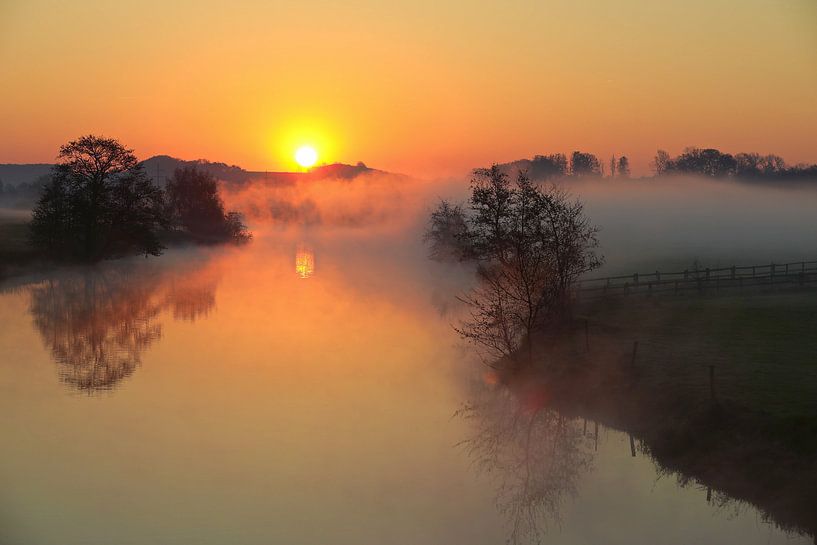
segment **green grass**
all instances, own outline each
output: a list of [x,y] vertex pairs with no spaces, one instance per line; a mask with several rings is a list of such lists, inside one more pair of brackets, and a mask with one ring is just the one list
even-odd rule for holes
[[601,303],[584,310],[590,321],[592,345],[594,334],[607,337],[605,343],[622,344],[621,349],[631,353],[633,341],[638,340],[637,367],[640,377],[654,387],[670,389],[696,399],[709,399],[709,365],[715,365],[715,388],[718,399],[784,418],[817,414],[817,306],[817,290],[716,297],[671,297],[650,299],[638,297],[620,299],[617,303]]
[[[723,296],[629,297],[590,303],[579,309],[572,329],[540,338],[538,366],[528,371],[545,376],[553,406],[568,415],[587,418],[632,434],[662,470],[684,481],[698,482],[730,497],[752,503],[783,528],[817,535],[817,427],[817,296],[817,289]],[[715,399],[710,395],[709,366],[714,366]],[[590,347],[586,346],[584,318],[588,319]],[[634,362],[633,341],[639,341]]]

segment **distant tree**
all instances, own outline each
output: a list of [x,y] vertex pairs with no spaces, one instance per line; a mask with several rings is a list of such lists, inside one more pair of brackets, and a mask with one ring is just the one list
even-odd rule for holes
[[630,170],[629,161],[626,156],[622,156],[618,159],[617,168],[617,173],[618,177],[625,178],[629,178],[630,174]]
[[751,178],[766,177],[770,178],[784,175],[788,168],[785,162],[781,157],[774,155],[770,155],[762,156],[756,153],[739,153],[735,155],[736,167],[736,176],[744,178]]
[[567,157],[563,154],[553,154],[545,156],[539,155],[535,156],[531,161],[528,173],[531,178],[538,180],[545,180],[562,177],[566,175],[568,170],[568,164]]
[[442,261],[450,259],[461,260],[469,258],[469,235],[465,215],[461,206],[451,204],[445,200],[441,200],[439,206],[432,212],[428,229],[424,236],[424,240],[429,244],[430,248],[429,254],[432,259]]
[[171,221],[174,226],[182,229],[196,236],[214,240],[226,239],[241,242],[248,240],[251,236],[243,222],[242,216],[236,212],[225,213],[223,202],[219,194],[217,180],[213,175],[194,166],[189,166],[175,170],[173,177],[168,182],[166,188]]
[[711,149],[687,148],[682,154],[673,161],[674,168],[680,172],[700,175],[712,177],[724,177],[736,174],[737,163],[733,155],[721,153],[719,150]]
[[617,174],[617,163],[615,155],[612,155],[610,161],[610,177],[614,178]]
[[571,174],[574,176],[596,176],[601,174],[601,166],[597,157],[593,154],[574,151],[571,156],[570,165]]
[[76,258],[92,261],[107,257],[135,252],[158,255],[163,248],[158,239],[157,230],[166,223],[162,191],[146,176],[132,151],[113,139],[87,135],[62,146],[50,182],[43,188],[40,199],[34,210],[30,226],[32,242],[54,256]]
[[656,175],[661,176],[670,173],[674,167],[673,162],[669,153],[663,150],[658,150],[652,163],[653,169]]

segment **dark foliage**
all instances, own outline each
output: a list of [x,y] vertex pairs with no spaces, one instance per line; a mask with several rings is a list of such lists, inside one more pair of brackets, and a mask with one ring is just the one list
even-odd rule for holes
[[470,257],[468,234],[468,227],[464,211],[460,205],[453,205],[442,199],[440,203],[432,213],[428,230],[424,236],[425,241],[429,244],[429,255],[432,259],[443,261],[451,259],[456,260],[463,260]]
[[[525,172],[520,172],[514,185],[498,165],[475,170],[471,183],[470,214],[444,201],[432,215],[426,239],[430,242],[433,256],[453,255],[459,258],[477,261],[478,286],[460,299],[470,308],[470,318],[457,329],[461,335],[486,350],[493,358],[514,355],[524,340],[530,341],[531,333],[566,310],[570,288],[577,277],[600,266],[602,260],[595,254],[597,229],[585,217],[581,203],[569,199],[566,193],[556,188],[544,189],[532,183]],[[443,251],[447,244],[453,244],[453,248]]]
[[571,156],[570,163],[570,167],[571,175],[576,176],[597,176],[601,174],[601,165],[597,157],[593,154],[574,151]]
[[625,156],[621,156],[618,160],[616,167],[616,175],[621,178],[629,178],[630,174],[630,170],[629,159]]
[[143,172],[131,150],[126,148],[116,140],[88,135],[62,146],[50,182],[44,187],[30,224],[31,238],[34,245],[55,257],[69,258],[93,261],[108,257],[136,253],[159,255],[163,248],[158,239],[157,230],[165,224],[163,193]]
[[175,171],[173,177],[168,181],[166,189],[171,221],[176,228],[180,228],[198,237],[214,240],[229,240],[237,242],[247,242],[252,236],[247,230],[240,212],[225,212],[223,202],[218,192],[218,182],[212,174],[194,167],[185,167]]
[[541,180],[545,180],[562,177],[566,175],[568,170],[568,161],[564,154],[559,153],[548,155],[537,155],[531,160],[528,172],[529,176],[533,179]]
[[726,177],[735,177],[743,179],[796,181],[817,178],[817,165],[804,165],[788,166],[781,157],[772,154],[762,155],[755,153],[739,153],[734,155],[723,153],[716,149],[702,149],[694,148],[686,148],[682,154],[674,158],[665,151],[659,149],[653,161],[653,169],[657,175],[688,174],[719,178]]

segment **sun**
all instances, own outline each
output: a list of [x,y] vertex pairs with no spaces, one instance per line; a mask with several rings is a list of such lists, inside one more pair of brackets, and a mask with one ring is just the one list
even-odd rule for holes
[[312,146],[302,146],[295,151],[295,160],[301,167],[306,168],[312,167],[317,162],[318,156],[317,152]]

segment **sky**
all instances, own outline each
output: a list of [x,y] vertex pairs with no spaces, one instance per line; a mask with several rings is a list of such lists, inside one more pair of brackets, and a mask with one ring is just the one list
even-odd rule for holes
[[294,149],[305,144],[316,147],[321,162],[363,162],[372,167],[426,177],[457,175],[473,167],[554,152],[589,151],[603,158],[627,154],[636,174],[647,174],[656,149],[679,153],[687,146],[716,147],[726,152],[753,151],[780,154],[791,163],[817,161],[817,3],[812,0],[654,0],[414,1],[349,0],[344,2],[276,1],[96,1],[0,0],[0,163],[53,162],[61,144],[86,133],[117,137],[143,159],[158,154],[227,162],[252,170],[292,170]]

